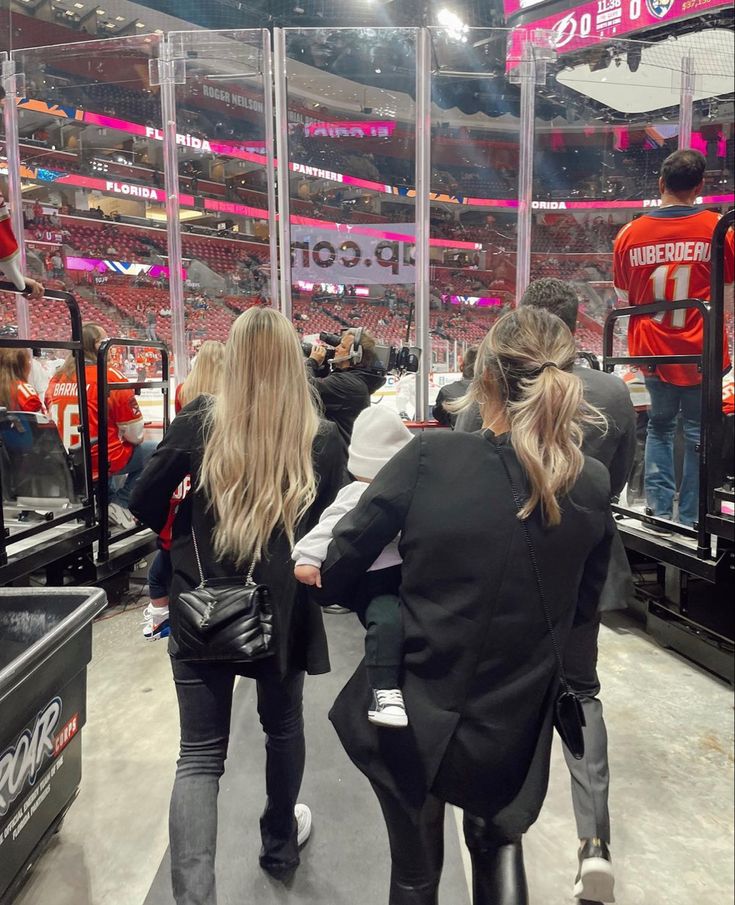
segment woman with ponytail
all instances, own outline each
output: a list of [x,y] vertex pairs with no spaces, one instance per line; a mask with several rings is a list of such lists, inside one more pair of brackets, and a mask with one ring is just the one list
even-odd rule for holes
[[[539,814],[546,793],[559,674],[553,643],[563,648],[572,634],[595,616],[614,529],[610,509],[610,481],[606,468],[580,451],[585,423],[602,417],[584,404],[581,381],[572,371],[576,353],[571,332],[560,319],[544,310],[522,307],[501,318],[480,346],[469,396],[457,406],[480,403],[484,429],[476,434],[425,433],[418,436],[385,465],[353,511],[340,522],[322,572],[322,604],[343,600],[386,543],[401,533],[402,574],[401,599],[405,633],[403,691],[412,719],[411,743],[393,744],[361,716],[370,690],[362,663],[336,701],[331,717],[349,755],[371,781],[385,817],[393,857],[389,905],[437,905],[445,804],[463,808],[465,836],[473,864],[473,905],[526,905],[528,898],[520,839]],[[553,639],[538,586],[540,581],[553,631]]]

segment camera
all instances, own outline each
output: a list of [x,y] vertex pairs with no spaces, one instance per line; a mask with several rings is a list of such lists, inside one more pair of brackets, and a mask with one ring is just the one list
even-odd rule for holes
[[[363,362],[363,369],[382,376],[388,373],[399,374],[405,372],[415,373],[418,371],[421,351],[418,347],[405,345],[398,348],[390,345],[376,344],[373,350],[374,360],[372,364],[366,367]],[[342,335],[321,332],[318,339],[327,347],[325,361],[331,361],[335,356],[335,348],[341,344]],[[309,357],[313,349],[313,343],[307,342],[301,342],[302,350],[305,357]]]
[[378,373],[401,373],[405,372],[416,373],[419,368],[421,350],[414,346],[403,346],[399,348],[387,345],[376,345],[374,351],[376,360],[372,369]]
[[[341,342],[341,335],[324,332],[319,332],[319,339],[326,347],[327,345],[325,360],[328,361],[334,358],[335,354],[335,349]],[[313,349],[313,343],[307,342],[302,342],[301,345],[304,356],[308,358],[311,354]]]

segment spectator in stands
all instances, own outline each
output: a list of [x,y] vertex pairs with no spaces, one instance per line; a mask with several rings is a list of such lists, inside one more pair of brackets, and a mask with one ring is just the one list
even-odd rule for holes
[[[263,847],[259,858],[262,868],[278,878],[287,879],[299,865],[299,850],[310,834],[311,814],[306,805],[296,804],[304,769],[305,751],[302,700],[304,673],[323,673],[329,670],[326,638],[319,609],[295,580],[289,559],[293,542],[311,529],[344,481],[342,447],[335,427],[319,421],[309,388],[297,335],[289,321],[276,311],[254,307],[239,316],[232,327],[226,347],[222,389],[217,397],[198,396],[173,422],[137,486],[131,508],[145,524],[160,532],[169,514],[171,495],[188,474],[192,488],[173,525],[170,652],[181,718],[181,749],[170,808],[171,859],[174,898],[179,905],[214,902],[218,788],[227,752],[235,676],[244,675],[257,681],[258,710],[266,737],[266,807],[260,822]],[[254,563],[254,581],[268,585],[276,612],[275,656],[248,664],[187,662],[178,657],[177,597],[200,583],[192,537],[194,527],[203,573],[210,579],[244,576]]]
[[435,419],[445,426],[451,426],[453,430],[458,417],[458,413],[446,411],[444,403],[463,397],[468,393],[471,382],[474,376],[474,366],[477,354],[477,347],[470,347],[459,360],[462,373],[462,378],[458,381],[442,386],[439,391],[432,412]]
[[[136,525],[128,507],[133,488],[156,446],[153,441],[144,441],[144,420],[133,390],[112,390],[107,398],[107,421],[108,462],[110,478],[109,519],[116,526],[127,529]],[[46,404],[67,449],[79,445],[79,400],[74,356],[69,355],[64,364],[50,382],[46,394]],[[105,329],[93,322],[83,326],[88,424],[92,449],[92,469],[95,480],[99,477],[98,422],[99,415],[97,373],[97,355],[101,343],[108,338]],[[108,367],[107,378],[110,383],[124,382],[125,377],[112,367]],[[117,483],[124,477],[121,487]]]
[[[586,722],[584,759],[576,761],[565,747],[564,752],[572,778],[572,795],[580,845],[580,870],[574,894],[583,900],[596,898],[576,892],[598,881],[609,891],[612,901],[613,875],[610,859],[609,774],[607,751],[607,734],[599,695],[600,685],[597,673],[597,643],[600,621],[599,610],[575,634],[565,653],[565,667],[570,685],[582,699]],[[612,496],[619,496],[625,485],[633,464],[636,446],[636,417],[627,387],[616,376],[575,364],[572,371],[581,379],[585,401],[605,416],[605,427],[593,423],[586,426],[583,447],[585,454],[600,461],[609,470]],[[571,284],[549,278],[532,282],[521,300],[520,306],[546,310],[558,316],[573,332],[577,323],[578,298]],[[600,610],[619,608],[631,594],[630,568],[619,535],[614,531],[610,569],[600,597]],[[470,410],[469,406],[460,416],[456,429],[473,428],[463,418]]]
[[157,341],[158,339],[156,331],[156,316],[154,310],[149,310],[146,314],[146,328],[145,339],[152,341]]
[[360,412],[370,404],[370,396],[385,384],[385,378],[375,373],[375,340],[364,331],[352,329],[344,332],[332,360],[332,372],[322,376],[326,355],[325,347],[315,345],[306,363],[323,405],[326,418],[337,425],[346,449],[349,444],[354,422]]
[[[696,208],[696,200],[702,190],[707,161],[699,151],[681,149],[668,156],[662,166],[659,184],[662,205],[623,227],[614,243],[614,285],[619,298],[629,306],[692,299],[710,300],[711,242],[720,214]],[[685,440],[684,468],[679,493],[677,521],[692,528],[699,516],[699,465],[697,449],[700,439],[701,405],[701,374],[695,365],[664,364],[644,378],[651,399],[645,456],[645,485],[647,505],[653,516],[673,520],[676,485],[674,462],[674,439],[678,414],[682,416]],[[692,307],[658,315],[630,317],[628,341],[630,356],[697,355],[703,352],[703,321],[700,312]],[[731,285],[735,277],[734,235],[730,230],[726,242],[724,282]],[[727,334],[723,335],[725,368],[730,364]]]
[[363,663],[340,694],[331,717],[349,755],[371,781],[386,820],[392,857],[390,905],[435,905],[440,876],[445,802],[464,809],[465,836],[472,860],[475,905],[528,905],[520,838],[538,816],[547,788],[558,674],[553,642],[544,624],[544,596],[557,641],[563,647],[594,620],[614,528],[609,506],[609,477],[603,465],[581,455],[582,428],[586,415],[581,381],[572,371],[576,350],[569,328],[550,313],[525,306],[500,318],[479,348],[472,392],[485,411],[483,433],[421,433],[382,468],[353,511],[334,528],[334,539],[322,571],[320,603],[346,598],[385,545],[401,531],[402,574],[401,599],[406,634],[403,690],[411,717],[412,744],[389,745],[361,715],[370,694]]
[[44,412],[43,402],[36,390],[30,382],[31,362],[31,357],[28,349],[0,348],[0,407],[9,411]]

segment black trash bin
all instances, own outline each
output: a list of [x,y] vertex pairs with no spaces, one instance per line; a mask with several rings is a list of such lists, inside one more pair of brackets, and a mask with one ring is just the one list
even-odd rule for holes
[[91,658],[93,618],[106,606],[106,594],[99,588],[0,589],[0,905],[11,902],[44,846],[59,825],[77,793],[81,778],[81,731],[86,719],[86,668]]

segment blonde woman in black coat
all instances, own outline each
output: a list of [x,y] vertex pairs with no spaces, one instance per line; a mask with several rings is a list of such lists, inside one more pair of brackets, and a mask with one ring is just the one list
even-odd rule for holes
[[[181,745],[170,809],[172,891],[178,905],[216,905],[215,868],[218,790],[228,750],[234,683],[238,674],[256,680],[258,712],[266,740],[266,805],[261,818],[261,867],[277,878],[288,879],[300,862],[299,850],[308,838],[311,826],[310,809],[297,801],[306,760],[302,700],[305,675],[329,672],[328,650],[321,612],[294,578],[290,556],[292,545],[313,527],[344,481],[344,450],[335,426],[320,421],[307,380],[300,343],[293,326],[283,315],[269,308],[251,308],[234,321],[225,349],[222,385],[217,396],[198,396],[176,418],[137,483],[130,509],[148,526],[159,532],[168,518],[172,493],[190,475],[191,490],[180,504],[173,526],[169,651],[180,710]],[[180,595],[198,586],[204,575],[208,580],[244,578],[254,562],[254,581],[269,586],[274,613],[275,656],[251,663],[189,661],[181,647]]]
[[[384,733],[362,718],[370,692],[362,663],[340,695],[330,716],[348,753],[372,783],[386,820],[392,856],[390,905],[436,905],[442,864],[444,807],[447,802],[463,808],[466,840],[472,857],[474,905],[525,905],[528,901],[520,837],[538,817],[547,789],[558,668],[522,522],[528,527],[559,647],[595,616],[614,529],[609,505],[610,483],[606,468],[581,453],[583,422],[600,416],[584,406],[581,380],[572,373],[576,352],[571,332],[559,318],[543,310],[521,308],[502,317],[481,344],[469,397],[481,404],[485,428],[477,434],[419,434],[382,469],[355,509],[338,524],[322,574],[321,603],[348,600],[352,587],[387,543],[401,532],[402,577],[401,596],[405,635],[403,689],[412,726],[405,733]],[[520,511],[514,500],[513,483],[520,498]]]

